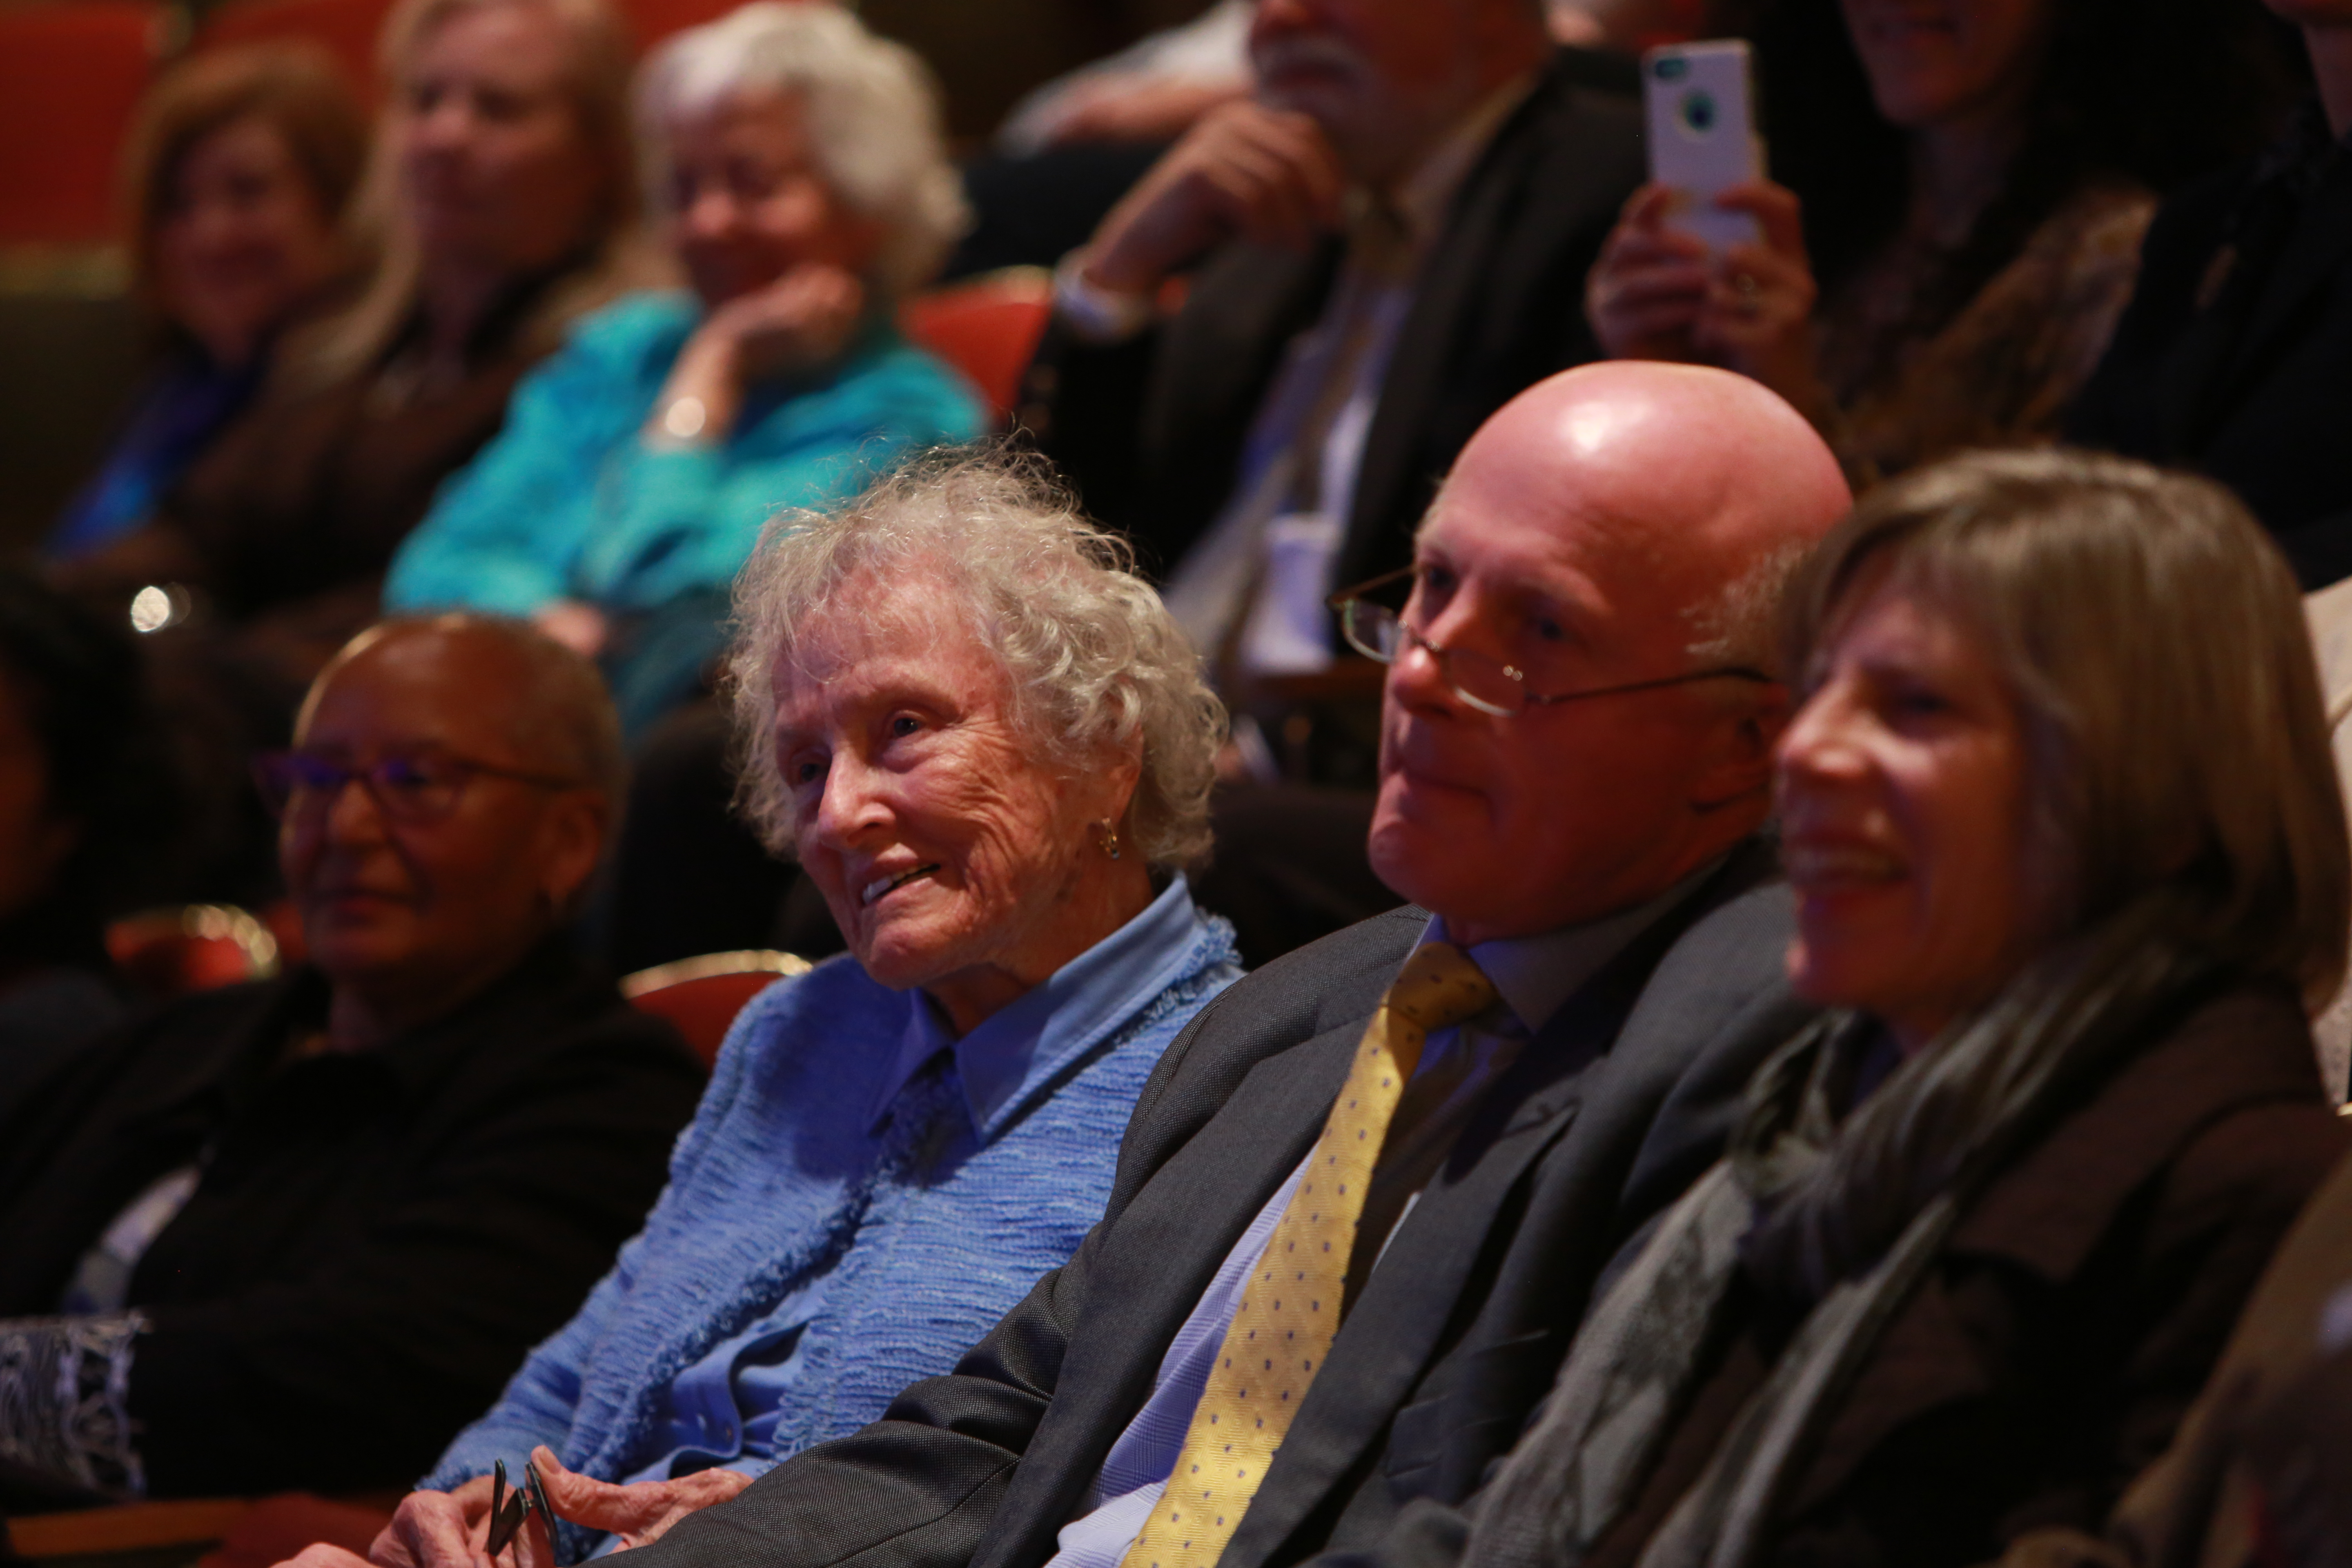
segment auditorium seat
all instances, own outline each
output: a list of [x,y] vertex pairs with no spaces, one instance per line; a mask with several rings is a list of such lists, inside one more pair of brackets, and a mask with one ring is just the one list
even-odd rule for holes
[[1041,268],[1008,268],[919,295],[901,307],[901,325],[908,337],[955,366],[986,396],[1000,426],[1011,418],[1028,366],[1047,325],[1052,305],[1051,273]]
[[376,61],[377,38],[394,0],[226,0],[199,27],[194,46],[199,49],[270,42],[306,41],[319,45],[331,56],[362,101],[374,108],[378,101]]
[[712,1065],[737,1014],[754,995],[780,978],[804,973],[812,964],[794,954],[769,950],[751,950],[691,956],[643,970],[624,977],[619,985],[624,995],[638,1009],[670,1021],[707,1066]]
[[225,905],[193,905],[151,911],[115,921],[106,931],[106,945],[116,970],[143,994],[160,1000],[276,975],[281,966],[278,944],[268,927],[246,910]]
[[122,144],[134,111],[171,37],[168,11],[147,0],[59,0],[0,8],[0,246],[91,246],[116,237],[118,171]]

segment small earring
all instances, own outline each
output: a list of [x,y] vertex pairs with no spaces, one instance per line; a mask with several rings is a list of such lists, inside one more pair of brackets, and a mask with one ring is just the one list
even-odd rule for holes
[[1098,826],[1097,844],[1111,860],[1121,859],[1121,847],[1118,837],[1115,829],[1107,824]]

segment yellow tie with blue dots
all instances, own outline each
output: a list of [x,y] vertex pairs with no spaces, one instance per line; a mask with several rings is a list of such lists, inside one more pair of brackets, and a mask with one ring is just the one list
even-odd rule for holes
[[1278,1222],[1225,1334],[1166,1490],[1120,1568],[1211,1568],[1240,1522],[1337,1331],[1341,1295],[1366,1193],[1391,1118],[1431,1033],[1456,1025],[1490,1006],[1497,997],[1494,985],[1461,949],[1434,942],[1417,948],[1373,1015],[1304,1176]]

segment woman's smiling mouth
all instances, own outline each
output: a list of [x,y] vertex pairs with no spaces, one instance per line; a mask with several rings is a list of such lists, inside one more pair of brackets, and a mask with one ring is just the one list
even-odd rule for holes
[[867,884],[862,890],[860,898],[861,907],[869,907],[879,899],[895,889],[919,878],[933,874],[941,869],[938,863],[926,863],[890,877],[878,879]]

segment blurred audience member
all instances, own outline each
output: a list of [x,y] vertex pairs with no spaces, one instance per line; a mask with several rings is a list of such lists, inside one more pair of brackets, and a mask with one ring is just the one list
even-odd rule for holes
[[[1633,85],[1622,64],[1551,46],[1538,0],[1368,0],[1340,7],[1258,0],[1248,40],[1256,96],[1203,118],[1063,265],[1057,281],[1059,342],[1046,353],[1055,387],[1045,447],[1071,471],[1092,511],[1134,535],[1170,583],[1171,608],[1214,661],[1230,700],[1243,676],[1321,668],[1337,651],[1335,626],[1322,601],[1334,586],[1402,565],[1436,481],[1480,421],[1528,384],[1596,355],[1577,294],[1617,205],[1640,176],[1638,110],[1617,90]],[[1160,303],[1179,278],[1191,281],[1180,310],[1163,320]]]
[[1788,965],[1798,992],[1833,1008],[1758,1072],[1730,1150],[1620,1270],[1582,1330],[1542,1415],[1477,1503],[1464,1560],[1472,1568],[1558,1563],[1980,1563],[2035,1526],[2096,1527],[2131,1476],[2168,1441],[2279,1240],[2348,1142],[2319,1089],[2303,1004],[2332,991],[2344,967],[2352,886],[2346,826],[2292,577],[2251,518],[2218,487],[2107,459],[2049,453],[1965,458],[1883,489],[1830,537],[1792,594],[1790,658],[1810,693],[1780,743],[1778,799],[1797,921]]
[[0,572],[0,1124],[32,1083],[123,1014],[103,939],[105,923],[149,884],[175,823],[167,767],[129,632],[14,570]]
[[285,45],[208,52],[171,69],[149,96],[131,136],[125,182],[136,294],[150,321],[155,361],[101,469],[70,503],[49,542],[58,555],[83,554],[148,519],[161,498],[247,403],[266,376],[275,339],[349,269],[338,226],[366,155],[365,120],[324,53]]
[[[652,1221],[570,1325],[534,1352],[497,1405],[449,1449],[378,1546],[379,1561],[463,1566],[488,1510],[494,1461],[517,1479],[536,1448],[557,1510],[578,1525],[637,1545],[800,1449],[876,1421],[905,1384],[943,1372],[1045,1273],[1065,1262],[1102,1213],[1129,1111],[1165,1047],[1237,974],[1228,931],[1195,910],[1179,868],[1206,847],[1206,800],[1223,719],[1188,645],[1117,542],[1020,468],[984,459],[895,479],[837,515],[786,514],[769,531],[740,585],[733,699],[751,758],[751,809],[779,848],[801,858],[850,940],[851,953],[769,990],[740,1017]],[[313,1547],[310,1568],[357,1568],[349,1555]]]
[[1360,666],[1331,690],[1298,689],[1343,653],[1326,598],[1335,586],[1402,567],[1439,478],[1483,420],[1528,385],[1600,353],[1580,308],[1580,289],[1618,205],[1641,177],[1639,116],[1627,62],[1552,45],[1541,0],[1365,0],[1344,5],[1257,0],[1247,39],[1255,96],[1211,112],[1168,153],[1057,271],[1057,320],[1032,384],[1045,398],[1042,446],[1071,472],[1090,510],[1133,535],[1236,715],[1235,778],[1298,788],[1219,803],[1222,862],[1202,879],[1203,900],[1246,921],[1244,953],[1255,963],[1393,905],[1362,854],[1378,743],[1377,679]]
[[2343,460],[2343,434],[2352,420],[2352,7],[2346,0],[2265,0],[2273,13],[2300,28],[2318,85],[2316,100],[2279,143],[2170,200],[2148,232],[2138,289],[2069,427],[2070,437],[2149,460],[2190,467],[2229,484],[2272,531],[2307,590],[2352,576],[2352,465]]
[[628,732],[635,733],[695,691],[722,645],[728,588],[773,508],[817,508],[849,495],[908,449],[971,441],[987,424],[968,384],[896,331],[898,302],[930,278],[967,216],[944,146],[937,91],[919,59],[832,6],[761,0],[671,39],[646,64],[640,83],[640,130],[693,292],[631,297],[579,323],[569,344],[519,387],[503,432],[446,490],[395,557],[384,595],[393,609],[467,606],[532,617],[551,635],[606,664]]
[[260,773],[282,818],[281,857],[310,959],[281,980],[192,997],[91,1045],[32,1094],[0,1131],[0,1431],[13,1498],[40,1485],[57,1498],[197,1495],[404,1486],[578,1302],[656,1195],[672,1138],[691,1114],[701,1075],[673,1033],[580,973],[564,924],[596,867],[620,782],[621,752],[611,704],[591,666],[515,623],[453,618],[385,625],[355,640],[320,678],[302,710],[294,751],[268,759]]
[[164,500],[156,521],[71,570],[66,580],[126,605],[141,586],[179,583],[200,591],[199,617],[231,629],[233,668],[278,733],[310,677],[375,611],[381,574],[442,482],[499,428],[514,384],[583,311],[657,274],[636,245],[635,156],[625,107],[629,60],[623,26],[604,0],[404,0],[387,21],[383,45],[390,97],[356,216],[380,258],[353,304],[288,342],[271,385]]
[[2133,285],[2139,243],[2158,191],[2258,142],[2273,121],[2262,16],[2241,0],[1761,0],[1754,28],[1769,154],[1781,180],[1740,188],[1721,204],[1753,216],[1759,237],[1718,255],[1670,223],[1673,195],[1654,185],[1635,195],[1587,287],[1593,326],[1613,356],[1708,361],[1749,374],[1790,399],[1829,436],[1858,485],[1967,447],[2052,437],[2100,355]]

